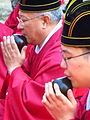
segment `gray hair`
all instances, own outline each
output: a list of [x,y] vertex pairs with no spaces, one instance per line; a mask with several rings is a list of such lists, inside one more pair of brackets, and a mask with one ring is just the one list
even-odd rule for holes
[[52,22],[57,21],[58,23],[61,19],[63,12],[61,7],[58,8],[58,9],[51,11],[39,13],[37,14],[45,15],[49,15],[51,18]]

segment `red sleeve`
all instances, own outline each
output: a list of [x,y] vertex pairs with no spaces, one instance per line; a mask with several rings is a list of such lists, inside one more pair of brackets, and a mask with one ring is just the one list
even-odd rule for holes
[[[1,48],[0,46],[0,91],[3,83],[3,82],[5,79],[7,73],[7,69],[4,62]],[[3,41],[3,36],[13,35],[11,34],[13,34],[13,30],[4,24],[0,23],[0,42]]]
[[4,112],[5,100],[0,99],[0,120],[3,120],[4,114]]
[[5,36],[12,35],[13,34],[13,30],[4,24],[2,23],[0,23],[0,43],[2,40],[4,35]]
[[18,23],[17,16],[18,18],[19,6],[18,4],[13,11],[11,13],[8,18],[5,22],[5,26],[6,25],[15,31],[13,32],[15,33],[19,33],[20,31],[17,27]]

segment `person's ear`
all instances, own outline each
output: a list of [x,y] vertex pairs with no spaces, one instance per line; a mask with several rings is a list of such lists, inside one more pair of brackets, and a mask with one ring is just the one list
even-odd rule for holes
[[49,25],[51,20],[49,15],[46,15],[42,17],[43,23],[43,27],[44,29]]

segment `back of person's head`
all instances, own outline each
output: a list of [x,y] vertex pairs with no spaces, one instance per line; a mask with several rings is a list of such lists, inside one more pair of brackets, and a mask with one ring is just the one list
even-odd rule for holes
[[90,0],[74,0],[73,4],[69,7],[66,13],[65,18],[64,26],[62,36],[62,44],[67,46],[80,47],[90,47]]

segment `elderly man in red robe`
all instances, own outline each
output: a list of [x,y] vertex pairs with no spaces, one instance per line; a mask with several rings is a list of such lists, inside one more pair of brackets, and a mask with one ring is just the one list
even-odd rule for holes
[[1,46],[3,54],[4,61],[8,69],[9,81],[8,89],[6,90],[5,103],[4,109],[3,120],[53,120],[52,116],[51,116],[43,105],[41,101],[44,93],[44,87],[45,83],[57,78],[63,76],[63,70],[60,66],[61,57],[60,50],[60,38],[62,30],[62,25],[61,14],[62,14],[60,6],[60,2],[57,0],[50,0],[52,1],[44,0],[46,1],[38,0],[22,0],[20,1],[19,22],[19,27],[22,31],[22,34],[26,37],[29,44],[26,50],[26,46],[22,49],[21,53],[20,53],[16,44],[14,40],[13,36],[8,36],[3,38],[5,42],[1,42]]

